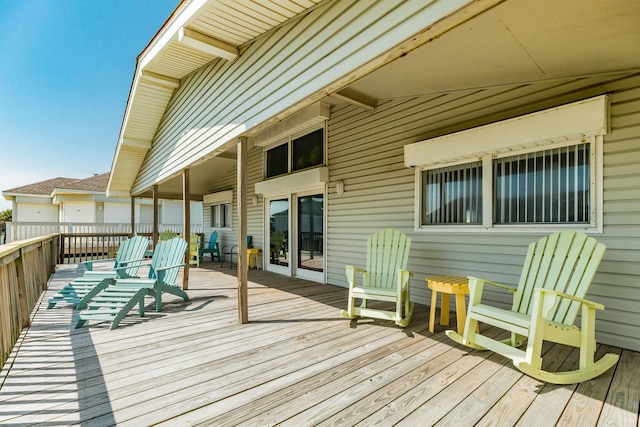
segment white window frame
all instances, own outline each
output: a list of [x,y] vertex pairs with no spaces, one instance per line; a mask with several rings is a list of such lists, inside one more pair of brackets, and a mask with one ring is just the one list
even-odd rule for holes
[[[603,163],[603,137],[600,135],[591,137],[554,144],[552,148],[559,148],[583,143],[590,144],[590,165],[589,169],[590,177],[590,187],[589,191],[590,199],[590,223],[560,224],[541,223],[537,224],[493,224],[493,160],[499,158],[510,157],[515,155],[542,151],[549,148],[528,149],[495,155],[484,155],[478,159],[461,161],[427,167],[415,168],[416,185],[415,190],[415,230],[426,232],[482,232],[486,231],[509,232],[524,232],[528,233],[545,232],[552,230],[574,229],[594,233],[602,233],[603,201],[602,175]],[[479,160],[482,161],[482,224],[424,225],[422,221],[423,215],[423,172],[427,170],[475,162]]]
[[[209,223],[210,228],[216,230],[231,230],[233,226],[233,190],[228,190],[206,195],[203,198],[203,205],[208,207],[210,216]],[[228,224],[221,224],[220,220],[221,214],[225,205],[229,205],[229,213]],[[215,214],[216,210],[218,214]]]
[[[326,121],[321,122],[323,123],[305,129],[295,133],[287,134],[285,138],[264,147],[263,152],[263,179],[272,179],[277,178],[294,173],[297,173],[301,171],[292,171],[293,141],[301,137],[321,129],[323,130],[323,161],[321,164],[312,166],[306,169],[300,170],[302,171],[323,166],[325,166],[327,162],[327,134]],[[272,149],[283,145],[287,143],[287,173],[267,178],[267,152]]]
[[[419,232],[546,232],[556,229],[576,229],[591,233],[603,233],[603,137],[609,130],[609,100],[607,94],[597,97],[455,133],[434,138],[405,146],[405,165],[415,168],[415,206],[414,210],[415,230]],[[573,145],[582,143],[590,143],[590,224],[571,224],[493,224],[493,159]],[[422,225],[422,197],[423,192],[422,171],[475,162],[482,161],[483,178],[482,189],[482,224]]]

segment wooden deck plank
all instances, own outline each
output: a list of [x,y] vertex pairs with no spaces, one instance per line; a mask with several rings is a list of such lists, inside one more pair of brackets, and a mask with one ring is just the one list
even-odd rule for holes
[[[153,299],[147,299],[147,315],[140,319],[135,310],[112,332],[106,323],[95,322],[77,330],[73,328],[76,311],[69,305],[62,304],[46,311],[46,297],[83,272],[68,266],[60,267],[35,313],[32,326],[25,335],[0,390],[0,424],[5,425],[170,425],[404,425],[459,424],[496,425],[629,425],[638,426],[640,354],[600,345],[598,352],[615,351],[622,354],[619,364],[603,376],[576,386],[553,386],[523,375],[501,356],[456,345],[439,328],[435,334],[428,333],[428,307],[417,305],[411,326],[403,330],[390,322],[362,319],[352,323],[339,315],[346,302],[346,289],[253,270],[249,272],[249,325],[237,324],[237,280],[232,270],[213,270],[220,264],[204,263],[190,272],[189,303],[170,295],[164,296],[165,310],[156,314]],[[544,362],[565,369],[576,364],[577,352],[557,345],[550,347]]]
[[[622,353],[620,360],[615,368],[614,376],[601,414],[597,426],[638,426],[640,420],[638,412],[638,402],[640,399],[640,354],[635,352],[630,352],[626,351]],[[606,352],[616,352],[619,350],[607,346]],[[630,375],[627,373],[636,373]]]

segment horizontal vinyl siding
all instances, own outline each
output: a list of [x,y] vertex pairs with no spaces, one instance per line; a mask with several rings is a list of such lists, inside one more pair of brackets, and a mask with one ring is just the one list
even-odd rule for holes
[[[384,227],[395,227],[413,238],[409,266],[415,276],[411,279],[413,300],[425,304],[430,304],[430,294],[424,278],[434,275],[471,275],[514,285],[518,282],[528,243],[540,239],[540,233],[450,233],[414,231],[414,170],[403,166],[403,146],[425,139],[505,119],[605,93],[611,94],[611,131],[604,139],[604,233],[593,237],[609,246],[587,297],[605,305],[607,309],[597,314],[597,337],[600,342],[640,351],[640,166],[640,77],[636,75],[610,75],[469,91],[380,102],[375,111],[367,112],[346,106],[334,108],[328,125],[330,181],[344,181],[345,193],[339,196],[331,186],[328,197],[327,255],[329,283],[346,287],[345,265],[365,266],[366,236]],[[510,303],[510,296],[494,291],[487,299],[507,307]]]
[[[253,246],[257,248],[264,248],[264,222],[263,218],[264,206],[264,201],[260,195],[258,198],[258,204],[255,206],[250,202],[255,193],[254,188],[254,183],[262,180],[262,163],[263,153],[262,148],[256,148],[249,150],[247,162],[247,235],[251,235]],[[233,167],[225,176],[214,184],[211,189],[211,193],[233,189],[232,218],[232,228],[229,230],[218,230],[220,246],[236,244],[237,238],[238,223],[237,196],[237,167]],[[203,213],[204,231],[207,238],[214,229],[210,227],[210,210],[209,205],[205,205]]]
[[140,170],[132,189],[133,194],[142,192],[156,183],[175,174],[192,163],[210,154],[251,127],[273,118],[294,105],[302,108],[325,96],[322,90],[415,34],[437,20],[465,4],[467,0],[443,0],[436,2],[398,1],[361,2],[330,1],[268,33],[243,49],[241,56],[235,61],[216,60],[183,79],[168,107],[154,139],[153,145]]

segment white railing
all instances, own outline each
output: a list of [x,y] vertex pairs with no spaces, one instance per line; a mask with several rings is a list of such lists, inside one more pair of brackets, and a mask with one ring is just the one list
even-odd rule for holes
[[[28,222],[6,222],[6,244],[13,241],[29,239],[58,233],[69,234],[85,233],[89,234],[106,233],[131,233],[131,224],[117,223],[106,223],[102,224],[90,223],[50,223]],[[159,232],[166,231],[173,231],[177,233],[182,233],[183,229],[183,224],[159,224]],[[152,233],[153,229],[153,223],[141,223],[135,225],[135,234]],[[190,228],[192,233],[203,233],[203,224],[192,224]]]

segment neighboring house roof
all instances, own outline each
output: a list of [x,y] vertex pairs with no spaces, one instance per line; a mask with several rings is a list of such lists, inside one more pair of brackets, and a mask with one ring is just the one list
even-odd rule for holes
[[57,189],[68,190],[75,190],[97,192],[105,192],[110,173],[98,174],[91,177],[82,179],[59,177],[3,191],[3,195],[34,195],[51,196]]
[[10,194],[43,195],[50,196],[55,188],[64,187],[70,185],[79,179],[73,178],[58,177],[47,180],[3,191],[3,194]]
[[85,179],[75,180],[66,185],[62,185],[56,186],[56,189],[63,190],[76,190],[96,192],[106,192],[107,184],[109,180],[110,173],[104,173],[102,174],[97,174],[91,177]]

